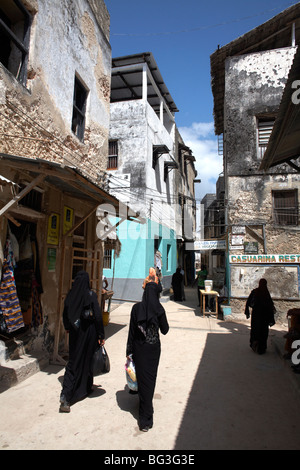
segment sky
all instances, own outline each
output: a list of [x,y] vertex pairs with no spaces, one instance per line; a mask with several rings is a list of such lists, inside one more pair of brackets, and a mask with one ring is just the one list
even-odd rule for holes
[[216,193],[215,183],[222,170],[222,156],[218,155],[217,138],[214,131],[213,106],[213,98],[211,89],[210,56],[217,48],[225,45],[275,16],[288,7],[297,3],[297,1],[277,0],[215,0],[104,0],[110,15],[110,42],[112,49],[112,58],[144,52],[152,52],[165,83],[179,111],[175,116],[175,122],[186,145],[190,147],[196,159],[195,166],[201,183],[196,185],[196,197],[199,201],[208,193]]

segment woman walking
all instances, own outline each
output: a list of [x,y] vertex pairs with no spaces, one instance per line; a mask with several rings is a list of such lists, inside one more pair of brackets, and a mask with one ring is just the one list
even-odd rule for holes
[[[75,278],[73,285],[66,298],[63,315],[63,320],[64,326],[69,335],[69,359],[66,367],[60,401],[60,412],[70,412],[70,404],[79,400],[91,393],[93,382],[92,359],[98,343],[104,346],[104,329],[102,317],[102,313],[100,309],[96,293],[90,290],[90,282],[88,273],[84,271],[79,271]],[[83,318],[83,313],[85,309],[90,309],[93,315],[88,318]]]
[[139,426],[140,430],[146,432],[153,426],[153,398],[161,350],[159,334],[159,329],[164,336],[168,332],[169,327],[164,308],[159,301],[159,294],[161,290],[161,286],[155,282],[148,282],[145,286],[142,301],[134,305],[132,309],[131,314],[126,353],[127,356],[131,355],[135,364],[139,398]]
[[267,287],[267,281],[264,279],[260,279],[258,288],[251,291],[246,303],[245,314],[248,319],[250,316],[249,306],[252,308],[250,341],[250,347],[259,354],[264,354],[267,348],[267,342],[269,330],[269,326],[273,326],[275,323],[274,315],[275,311],[275,307]]

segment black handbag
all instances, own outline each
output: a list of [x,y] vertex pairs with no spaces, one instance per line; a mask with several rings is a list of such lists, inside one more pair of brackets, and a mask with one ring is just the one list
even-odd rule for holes
[[106,350],[104,346],[99,345],[96,350],[93,356],[92,363],[93,376],[98,376],[109,372],[110,370],[110,361]]

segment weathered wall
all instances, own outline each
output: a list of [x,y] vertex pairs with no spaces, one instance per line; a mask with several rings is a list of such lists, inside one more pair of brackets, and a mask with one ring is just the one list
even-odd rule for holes
[[[107,39],[109,27],[109,18],[106,8],[102,17],[96,18],[87,0],[54,0],[50,2],[43,0],[27,0],[26,6],[34,16],[30,36],[30,49],[28,65],[28,76],[26,88],[21,85],[0,65],[0,93],[1,111],[6,113],[6,120],[2,120],[0,132],[10,127],[10,134],[21,137],[12,139],[7,137],[1,144],[0,150],[5,153],[11,153],[28,157],[36,157],[74,164],[83,167],[90,176],[97,178],[98,171],[106,167],[108,142],[111,60],[111,50]],[[75,73],[82,81],[88,90],[84,143],[80,141],[71,131],[71,124],[73,108],[73,98]],[[11,103],[14,107],[6,106],[6,99]],[[22,135],[28,139],[21,139]]]
[[[225,145],[224,164],[228,205],[228,226],[246,225],[243,241],[258,242],[258,253],[281,253],[296,253],[300,252],[299,227],[275,226],[272,210],[272,190],[300,189],[300,175],[287,166],[276,167],[265,173],[258,171],[261,160],[258,149],[257,124],[257,116],[274,116],[278,108],[296,48],[285,48],[229,58],[226,63],[225,110]],[[267,278],[272,296],[283,301],[276,301],[279,314],[285,316],[287,305],[295,306],[295,301],[299,297],[298,266],[278,265],[265,266],[244,263],[239,266],[230,266],[230,277],[233,313],[240,314],[244,312],[245,299],[263,276]],[[231,247],[231,234],[229,230],[229,254],[244,254],[244,246]]]
[[292,47],[274,50],[232,57],[226,60],[225,69],[226,74],[224,107],[225,111],[225,127],[226,155],[227,160],[226,169],[229,175],[233,174],[248,175],[258,169],[259,163],[257,136],[257,115],[272,114],[276,112],[279,106],[283,91],[296,49]]

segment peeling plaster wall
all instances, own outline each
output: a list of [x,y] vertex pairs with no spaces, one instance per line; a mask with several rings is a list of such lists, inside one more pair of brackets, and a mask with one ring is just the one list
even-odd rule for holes
[[[73,164],[83,168],[92,178],[96,178],[98,171],[106,168],[107,157],[110,99],[111,49],[108,42],[109,18],[106,7],[102,16],[95,17],[96,8],[91,9],[89,0],[27,0],[26,5],[33,16],[30,38],[28,69],[28,76],[26,88],[19,84],[4,67],[0,64],[0,78],[1,100],[12,134],[30,136],[35,140],[30,142],[24,139],[6,140],[1,146],[1,151],[29,157],[36,157]],[[88,91],[84,141],[82,142],[72,133],[71,128],[75,74],[79,77]],[[23,118],[13,119],[16,110],[5,107],[5,98],[14,105],[19,112],[23,114]],[[2,122],[1,130],[7,126],[7,122]],[[43,128],[48,131],[43,133]]]
[[[266,253],[300,253],[299,227],[284,227],[274,225],[272,209],[272,190],[298,189],[300,195],[300,175],[286,165],[276,167],[265,173],[259,171],[260,162],[257,133],[257,117],[263,115],[276,115],[296,48],[285,48],[229,58],[226,62],[225,97],[225,121],[224,134],[225,138],[224,167],[228,205],[228,226],[249,224],[250,230],[246,228],[243,241],[258,242],[258,253],[264,253],[262,223],[265,228]],[[278,315],[284,317],[288,308],[299,306],[300,289],[299,282],[299,265],[293,266],[274,265],[270,266],[257,266],[245,264],[241,266],[231,266],[230,277],[232,299],[231,303],[233,314],[243,314],[245,305],[245,299],[253,288],[257,286],[259,278],[264,276],[267,278],[271,293],[276,300]],[[244,254],[244,247],[230,247],[230,254]],[[257,238],[250,229],[258,234]]]
[[225,114],[225,124],[227,167],[228,175],[235,174],[249,174],[259,166],[257,147],[257,116],[264,114],[271,114],[276,112],[279,106],[283,91],[296,49],[291,47],[258,53],[233,57],[226,60],[225,69],[226,76],[225,85],[225,100],[224,104]]

